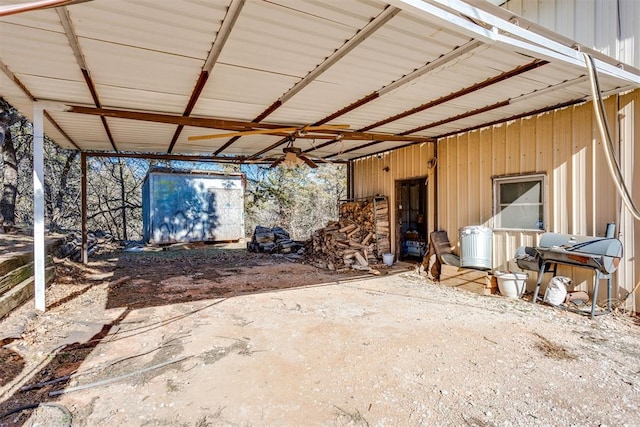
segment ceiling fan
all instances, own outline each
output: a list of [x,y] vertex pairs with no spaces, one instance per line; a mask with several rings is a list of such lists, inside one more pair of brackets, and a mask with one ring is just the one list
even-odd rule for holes
[[294,138],[290,138],[289,144],[282,149],[284,154],[273,162],[268,168],[273,168],[283,163],[286,167],[290,168],[294,167],[298,165],[305,164],[312,168],[317,168],[318,166],[315,162],[303,154],[301,148],[293,146],[293,142]]

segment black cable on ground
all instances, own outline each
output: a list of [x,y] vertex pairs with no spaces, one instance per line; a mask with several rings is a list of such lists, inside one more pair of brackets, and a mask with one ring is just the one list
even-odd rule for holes
[[39,407],[50,407],[57,408],[65,414],[65,422],[64,427],[71,427],[72,423],[72,415],[68,408],[63,405],[55,403],[46,403],[38,403],[27,405],[22,406],[14,409],[6,413],[0,414],[0,420],[13,414],[27,410],[35,409]]

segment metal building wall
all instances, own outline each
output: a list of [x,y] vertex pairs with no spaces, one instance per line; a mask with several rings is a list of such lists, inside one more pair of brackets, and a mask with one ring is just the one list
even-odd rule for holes
[[[354,176],[354,198],[366,197],[380,194],[388,197],[390,205],[390,224],[397,224],[396,211],[396,201],[395,186],[396,180],[400,180],[424,177],[426,183],[429,173],[434,171],[429,169],[428,164],[429,160],[433,158],[435,153],[435,144],[424,144],[411,146],[356,160],[353,164]],[[432,175],[427,182],[427,205],[428,232],[435,230],[435,176]],[[396,253],[396,228],[391,226],[391,235],[392,251]],[[388,167],[388,171],[383,170]]]
[[637,24],[640,20],[640,3],[636,0],[508,0],[502,7],[529,20],[628,64],[640,68],[640,28]]
[[244,192],[243,177],[239,175],[227,175],[210,172],[157,170],[149,172],[143,184],[143,218],[144,240],[153,243],[163,243],[205,241],[225,241],[238,240],[244,237]]
[[[447,138],[438,142],[438,207],[439,227],[447,232],[452,243],[458,245],[458,228],[470,225],[483,225],[493,227],[493,210],[492,177],[509,174],[545,173],[547,177],[547,232],[603,236],[608,222],[615,222],[624,247],[624,257],[613,281],[629,291],[639,279],[640,262],[635,255],[635,242],[640,242],[640,228],[622,208],[607,168],[593,114],[591,103],[580,105],[513,122]],[[619,150],[628,185],[635,191],[635,199],[640,201],[640,186],[633,187],[633,183],[640,182],[640,168],[634,166],[640,159],[640,146],[636,129],[640,124],[640,111],[635,107],[640,100],[640,90],[619,98],[614,96],[605,101],[609,120],[619,138]],[[494,230],[493,249],[493,267],[500,269],[516,269],[512,256],[520,245],[535,246],[541,233]],[[586,290],[591,283],[592,277],[588,269],[564,268],[560,273],[573,277],[578,286]],[[640,311],[640,298],[629,297],[630,304],[635,304],[635,311]],[[614,290],[614,297],[624,296],[626,292],[621,290],[617,296]],[[533,276],[529,281],[529,286],[533,285]],[[620,121],[616,120],[618,109]],[[601,292],[600,298],[607,296]]]

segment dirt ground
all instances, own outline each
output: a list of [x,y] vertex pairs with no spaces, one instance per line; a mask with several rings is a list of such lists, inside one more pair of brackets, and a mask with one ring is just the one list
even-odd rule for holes
[[591,319],[573,313],[498,296],[481,296],[428,282],[404,264],[379,277],[333,274],[308,265],[231,247],[207,246],[198,249],[155,252],[117,252],[100,255],[85,268],[67,261],[58,263],[56,282],[48,289],[46,313],[35,312],[31,301],[0,321],[0,415],[24,406],[42,405],[0,418],[0,425],[147,426],[390,426],[474,425],[478,426],[559,425],[640,425],[637,415],[640,403],[640,340],[638,325],[630,318],[614,314]]

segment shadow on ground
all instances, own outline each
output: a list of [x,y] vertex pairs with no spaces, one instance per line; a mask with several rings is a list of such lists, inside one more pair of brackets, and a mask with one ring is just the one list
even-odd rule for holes
[[[99,332],[85,342],[76,342],[56,349],[45,366],[36,368],[33,372],[24,373],[25,365],[19,354],[9,354],[15,361],[12,372],[2,371],[2,383],[7,384],[21,376],[20,382],[25,385],[14,390],[0,402],[0,426],[23,426],[29,419],[32,410],[40,404],[52,405],[59,398],[54,394],[68,387],[89,354],[134,310],[173,304],[210,300],[206,307],[218,303],[224,299],[237,296],[363,278],[363,273],[350,272],[339,274],[327,271],[281,256],[251,253],[243,249],[223,249],[213,246],[204,246],[197,249],[108,253],[95,258],[89,268],[66,261],[58,264],[56,283],[71,285],[73,290],[49,305],[48,312],[79,304],[84,294],[97,284],[108,280],[106,306],[96,307],[97,310],[110,309],[123,309],[119,316],[111,322],[103,325]],[[164,318],[163,323],[173,321]]]

